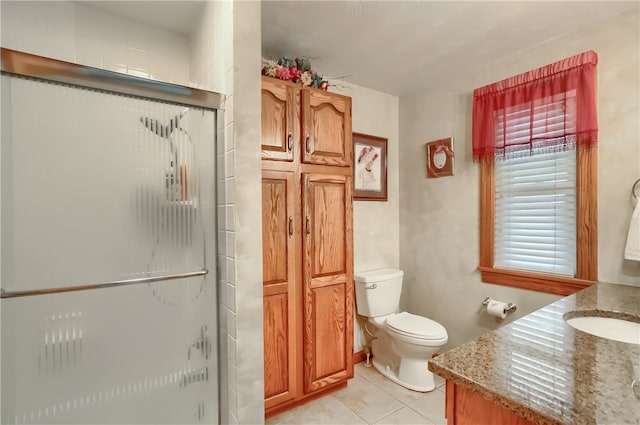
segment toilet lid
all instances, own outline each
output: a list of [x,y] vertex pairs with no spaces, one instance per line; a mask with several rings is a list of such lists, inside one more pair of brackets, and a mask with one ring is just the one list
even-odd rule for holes
[[441,339],[447,337],[447,333],[445,328],[437,322],[422,316],[411,314],[407,312],[401,312],[387,319],[387,325],[392,331],[422,339]]

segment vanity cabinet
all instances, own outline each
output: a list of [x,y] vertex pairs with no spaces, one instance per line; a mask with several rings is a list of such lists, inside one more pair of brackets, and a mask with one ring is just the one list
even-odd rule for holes
[[[347,97],[314,89],[302,89],[292,84],[263,77],[262,102],[262,212],[264,348],[265,374],[265,412],[267,416],[283,411],[321,393],[344,385],[353,372],[353,228],[351,143],[351,100]],[[303,111],[306,101],[314,111]],[[306,113],[311,121],[302,118]]]
[[516,413],[491,401],[472,391],[456,384],[450,381],[446,381],[446,401],[445,414],[447,421],[447,425],[465,425],[488,424],[521,425],[535,425],[534,423],[520,416]]

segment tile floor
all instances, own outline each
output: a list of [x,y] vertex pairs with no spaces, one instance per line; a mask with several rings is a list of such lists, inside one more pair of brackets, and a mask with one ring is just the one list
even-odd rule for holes
[[444,380],[435,374],[436,390],[428,393],[419,393],[404,388],[390,381],[373,368],[364,367],[364,362],[354,365],[355,375],[345,388],[270,418],[266,421],[266,425],[293,424],[335,424],[343,425],[362,424],[425,425],[447,425],[444,417],[445,405]]

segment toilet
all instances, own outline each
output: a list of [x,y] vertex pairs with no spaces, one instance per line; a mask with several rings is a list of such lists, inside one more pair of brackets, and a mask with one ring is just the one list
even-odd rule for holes
[[[422,392],[432,391],[435,387],[433,374],[428,370],[427,362],[448,340],[447,331],[441,324],[425,317],[405,312],[398,312],[402,285],[403,271],[394,269],[378,269],[355,274],[357,313],[368,318],[366,330],[375,335],[371,343],[372,363],[379,372],[395,383],[412,390]],[[373,332],[371,324],[376,328]]]

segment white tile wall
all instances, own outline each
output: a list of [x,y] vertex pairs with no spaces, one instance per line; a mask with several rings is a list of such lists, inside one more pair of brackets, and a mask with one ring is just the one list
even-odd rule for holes
[[[261,423],[263,419],[263,371],[261,363],[256,361],[256,353],[262,353],[261,240],[254,235],[260,235],[261,217],[259,211],[260,201],[256,205],[255,192],[259,193],[260,170],[259,155],[259,142],[254,133],[259,131],[259,98],[252,100],[252,93],[259,95],[260,6],[258,2],[242,2],[222,1],[207,3],[190,46],[191,52],[199,52],[192,58],[190,76],[192,85],[223,93],[226,97],[223,123],[219,124],[218,164],[219,236],[225,240],[219,242],[222,274],[219,281],[219,311],[221,327],[221,423]],[[248,126],[234,106],[238,96],[249,101],[243,102],[243,111],[251,115]],[[248,203],[246,197],[238,199],[236,188],[239,184],[252,195]],[[236,62],[241,59],[246,63],[255,62],[255,70],[249,66],[241,72]],[[234,84],[239,76],[253,80],[254,86]],[[246,269],[237,264],[236,258],[242,258]],[[236,150],[238,141],[243,144],[243,150]],[[242,369],[241,378],[237,370]],[[242,305],[237,304],[241,297]]]
[[[211,1],[206,4],[193,31],[191,39],[96,10],[77,2],[15,2],[3,0],[0,4],[2,21],[0,39],[2,47],[18,50],[109,70],[216,91],[227,96],[226,111],[218,116],[218,141],[216,162],[218,174],[218,273],[220,364],[220,423],[261,423],[263,416],[262,366],[256,367],[255,352],[262,353],[262,336],[261,309],[260,282],[254,279],[243,295],[243,303],[254,297],[242,311],[238,312],[236,297],[236,222],[235,185],[237,177],[235,147],[236,140],[246,141],[246,137],[236,136],[234,97],[234,48],[243,50],[243,45],[234,45],[234,20],[251,19],[252,36],[243,38],[249,46],[244,49],[246,57],[260,49],[259,4],[248,4],[236,13],[233,1]],[[243,369],[243,379],[251,381],[253,386],[238,385],[238,367]],[[261,234],[255,218],[247,232],[251,234]],[[261,241],[248,239],[255,252]],[[259,103],[248,108],[259,115]],[[238,335],[238,322],[242,322],[245,332]],[[250,260],[260,265],[261,256]],[[258,182],[251,173],[246,179]],[[255,70],[255,80],[259,83],[259,72]],[[243,400],[242,409],[238,409],[241,395]]]
[[[217,91],[228,97],[218,128],[219,141],[217,164],[218,173],[218,234],[221,238],[218,264],[220,315],[221,364],[228,366],[221,368],[221,423],[261,423],[263,416],[263,371],[261,362],[256,362],[256,353],[262,353],[262,329],[260,212],[255,193],[259,193],[259,162],[260,2],[209,1],[205,6],[190,40],[185,37],[100,11],[78,2],[15,2],[3,0],[0,4],[2,21],[0,39],[3,47],[104,69]],[[239,199],[236,184],[251,192]],[[243,385],[239,385],[237,368],[242,368]],[[242,111],[234,107],[237,98],[242,99]],[[243,258],[242,265],[237,265],[235,258]],[[240,142],[242,146],[239,155],[235,148]],[[242,298],[242,309],[237,304],[237,298]]]
[[0,42],[2,47],[113,71],[184,85],[189,85],[189,40],[185,36],[93,9],[85,4],[65,1],[1,1],[0,6],[2,10],[2,29]]

